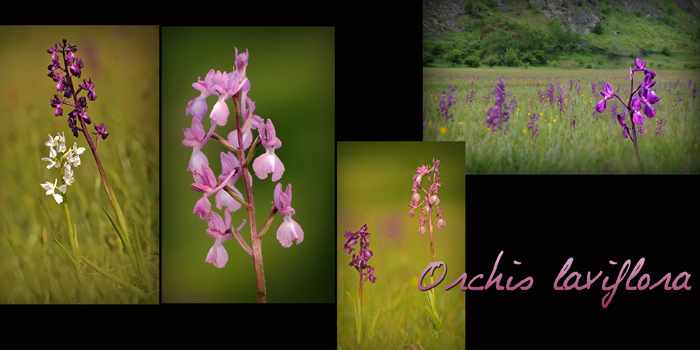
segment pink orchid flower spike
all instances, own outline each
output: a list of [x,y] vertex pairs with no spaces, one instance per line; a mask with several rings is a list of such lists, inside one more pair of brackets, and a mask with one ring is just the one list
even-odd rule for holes
[[274,126],[269,118],[266,125],[261,123],[259,133],[260,133],[261,143],[266,148],[266,153],[262,154],[256,158],[253,164],[253,169],[257,177],[261,179],[267,179],[268,174],[272,173],[272,181],[275,182],[279,180],[286,169],[279,158],[275,153],[275,149],[281,148],[282,143],[276,136]]
[[277,230],[277,238],[283,247],[287,248],[291,246],[295,239],[297,244],[302,243],[304,236],[304,232],[298,223],[291,218],[295,214],[295,210],[291,207],[292,193],[292,184],[288,185],[286,192],[282,192],[282,186],[279,182],[274,189],[274,202],[278,210],[284,221]]

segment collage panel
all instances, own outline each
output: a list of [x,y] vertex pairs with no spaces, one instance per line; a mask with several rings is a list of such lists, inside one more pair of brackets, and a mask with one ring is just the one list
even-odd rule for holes
[[0,304],[159,304],[160,259],[159,106],[159,26],[2,26],[0,30],[0,89],[3,126],[0,130],[0,158],[2,162],[0,199],[3,209],[0,214]]
[[[335,156],[334,144],[335,94],[334,28],[230,27],[162,27],[162,112],[163,218],[163,256],[162,303],[333,303],[335,283],[333,236],[326,233],[334,224]],[[240,134],[236,132],[237,119],[241,123]]]
[[463,349],[465,345],[465,295],[459,288],[445,289],[465,271],[465,220],[464,144],[460,142],[337,142],[338,162],[336,251],[337,261],[337,349],[422,349]]

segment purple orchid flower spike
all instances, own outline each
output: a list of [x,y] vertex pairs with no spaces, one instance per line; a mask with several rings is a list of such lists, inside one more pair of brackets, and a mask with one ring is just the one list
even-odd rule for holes
[[192,121],[192,127],[190,128],[182,129],[185,136],[185,138],[182,142],[183,145],[187,147],[193,147],[193,151],[190,160],[189,165],[187,170],[191,172],[201,168],[202,165],[208,165],[209,163],[205,154],[200,150],[206,142],[206,135],[200,120],[195,117]]
[[262,154],[256,158],[253,164],[253,169],[257,177],[261,179],[267,179],[268,174],[272,174],[272,181],[275,182],[279,180],[285,171],[285,167],[279,158],[275,153],[275,149],[279,149],[283,143],[276,137],[276,133],[272,122],[269,118],[266,124],[261,124],[259,131],[262,145],[266,148],[266,153]]
[[202,120],[207,111],[208,107],[206,101],[206,97],[213,95],[209,91],[215,71],[212,68],[206,76],[204,81],[201,80],[201,77],[198,77],[198,82],[191,84],[194,88],[201,92],[200,96],[193,99],[194,100],[189,101],[186,110],[186,115],[191,115],[195,118],[201,123]]
[[302,242],[304,238],[304,232],[298,223],[291,218],[295,214],[295,210],[291,207],[292,193],[292,184],[288,185],[286,192],[282,192],[282,186],[279,182],[274,189],[274,202],[284,221],[277,230],[277,238],[283,247],[287,248],[291,246],[293,241],[296,240],[296,245]]
[[597,104],[596,103],[595,109],[598,113],[602,113],[605,110],[606,106],[606,101],[611,98],[615,96],[612,86],[608,83],[606,83],[606,84],[603,91],[600,91],[601,95],[603,95],[604,99],[602,100]]

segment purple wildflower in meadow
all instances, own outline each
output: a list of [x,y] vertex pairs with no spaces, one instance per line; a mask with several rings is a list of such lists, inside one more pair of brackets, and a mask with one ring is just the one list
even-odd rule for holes
[[487,127],[495,131],[496,127],[497,128],[501,129],[504,122],[506,125],[503,129],[505,135],[507,132],[507,125],[508,121],[509,117],[509,113],[508,109],[504,106],[505,96],[506,98],[505,90],[505,86],[500,78],[499,82],[493,92],[496,98],[496,100],[493,107],[490,108],[487,113]]
[[553,84],[548,84],[548,88],[547,95],[548,96],[550,105],[551,105],[554,103],[555,99],[554,92],[554,88]]
[[664,131],[665,122],[663,118],[662,118],[657,121],[657,126],[655,130],[656,135],[663,136],[665,136],[665,129]]
[[529,117],[527,117],[528,123],[527,127],[531,132],[532,136],[539,136],[538,130],[538,126],[537,122],[539,118],[538,114],[536,113],[531,113]]
[[[644,119],[641,112],[643,107],[643,113],[649,118],[655,117],[656,113],[652,105],[658,102],[659,98],[652,89],[656,82],[653,79],[657,76],[654,72],[646,67],[646,63],[639,58],[635,59],[635,68],[630,68],[630,80],[632,87],[634,86],[633,73],[639,71],[644,72],[644,78],[642,83],[634,90],[630,92],[629,104],[626,104],[619,95],[615,94],[609,83],[606,83],[603,91],[599,91],[604,98],[595,105],[595,111],[601,113],[605,110],[607,100],[613,98],[617,98],[627,110],[632,120],[632,133],[629,133],[629,129],[626,124],[623,117],[618,114],[618,120],[623,129],[623,137],[629,137],[633,143],[642,174],[643,172],[642,160],[639,155],[637,141],[637,134],[635,125],[640,125],[639,133],[642,137],[645,132],[644,125]],[[638,96],[634,96],[634,92],[638,92]],[[680,103],[680,96],[678,98]]]
[[558,102],[560,109],[560,116],[562,112],[563,114],[564,108],[564,97],[563,95],[565,91],[565,86],[566,85],[562,84],[561,90],[558,97]]
[[696,84],[693,84],[693,88],[692,93],[693,99],[696,99],[697,93],[697,89]]
[[[450,107],[456,104],[456,99],[453,94],[456,93],[456,89],[450,85],[448,88],[449,94],[446,90],[442,92],[442,97],[441,106],[439,111],[441,111],[441,115],[445,116],[446,123],[448,119],[454,120],[452,114],[448,114]],[[447,96],[447,100],[445,99]]]

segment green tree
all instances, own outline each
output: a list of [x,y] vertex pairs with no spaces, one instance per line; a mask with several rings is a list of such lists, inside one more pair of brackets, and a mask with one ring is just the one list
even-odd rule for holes
[[442,57],[452,66],[455,65],[461,61],[461,51],[457,49],[452,49]]
[[603,29],[601,23],[601,21],[598,21],[595,25],[591,31],[596,34],[600,34],[599,35],[603,33]]
[[506,53],[507,49],[512,48],[517,48],[518,44],[511,34],[505,30],[499,29],[489,34],[484,38],[482,40],[480,44],[481,52],[482,57],[489,55],[494,55],[501,57]]
[[470,66],[468,67],[473,67],[475,68],[480,66],[480,61],[478,57],[476,56],[468,56],[464,61],[465,65]]
[[492,67],[497,64],[498,64],[498,60],[497,56],[493,55],[489,55],[485,60],[484,63]]

